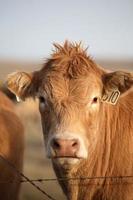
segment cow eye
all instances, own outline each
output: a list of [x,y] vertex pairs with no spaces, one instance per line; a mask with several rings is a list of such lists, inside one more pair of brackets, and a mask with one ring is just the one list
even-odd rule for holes
[[39,97],[39,102],[43,104],[45,104],[45,102],[46,102],[44,97],[42,96]]
[[96,104],[98,101],[98,97],[94,97],[92,101],[93,104]]

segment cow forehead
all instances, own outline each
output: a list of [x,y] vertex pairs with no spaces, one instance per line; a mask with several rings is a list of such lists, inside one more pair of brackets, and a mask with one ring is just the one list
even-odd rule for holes
[[78,98],[83,99],[87,97],[88,99],[92,94],[99,93],[102,89],[102,85],[100,80],[97,76],[92,73],[87,74],[84,76],[74,77],[70,79],[65,77],[60,73],[55,73],[55,72],[45,76],[45,80],[42,82],[41,89],[40,91],[50,97],[50,96],[56,99],[60,99],[59,100],[66,98],[71,97],[71,99],[75,97]]

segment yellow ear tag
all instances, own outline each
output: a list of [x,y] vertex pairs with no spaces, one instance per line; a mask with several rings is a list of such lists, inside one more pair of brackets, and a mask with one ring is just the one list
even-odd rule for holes
[[112,90],[110,91],[106,94],[103,95],[101,99],[102,102],[104,102],[114,105],[117,103],[120,96],[120,91],[118,90]]

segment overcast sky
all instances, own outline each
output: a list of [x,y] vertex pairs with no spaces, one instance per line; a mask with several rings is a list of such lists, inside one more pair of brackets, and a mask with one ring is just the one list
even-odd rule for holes
[[0,0],[0,58],[32,59],[41,59],[48,56],[51,52],[53,42],[62,42],[66,39],[73,41],[80,41],[82,40],[85,45],[90,47],[89,50],[90,54],[95,58],[110,58],[133,59],[133,0]]

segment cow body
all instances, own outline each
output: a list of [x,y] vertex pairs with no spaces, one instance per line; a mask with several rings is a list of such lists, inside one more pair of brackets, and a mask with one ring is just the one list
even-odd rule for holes
[[40,102],[39,105],[42,121],[43,132],[47,155],[52,161],[55,172],[58,178],[68,178],[65,180],[59,180],[60,184],[64,192],[69,200],[133,200],[133,186],[131,178],[110,178],[113,177],[133,176],[133,125],[132,121],[133,117],[133,74],[126,72],[107,72],[96,64],[79,45],[66,42],[64,46],[56,45],[56,49],[51,58],[47,61],[42,69],[31,74],[20,72],[13,74],[9,77],[7,82],[9,89],[22,99],[29,97],[38,97]]
[[[24,140],[23,127],[20,121],[14,112],[14,107],[11,101],[1,92],[0,93],[0,155],[5,159],[9,161],[15,168],[21,172],[22,170],[23,160]],[[0,157],[0,199],[3,200],[8,200],[12,199],[13,200],[17,200],[19,196],[20,182],[20,177],[13,168]]]

